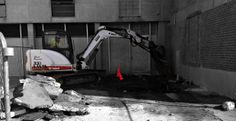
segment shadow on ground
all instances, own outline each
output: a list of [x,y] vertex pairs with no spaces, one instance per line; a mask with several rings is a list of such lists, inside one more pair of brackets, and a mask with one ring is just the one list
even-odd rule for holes
[[197,86],[187,82],[183,80],[177,81],[168,81],[164,79],[157,76],[125,76],[123,81],[122,79],[122,81],[113,75],[112,75],[105,78],[104,78],[98,82],[86,84],[71,85],[67,85],[63,87],[66,89],[73,89],[83,94],[88,95],[104,96],[115,97],[129,98],[140,99],[153,100],[171,102],[196,103],[199,104],[221,104],[225,101],[231,100],[231,99],[203,90]]

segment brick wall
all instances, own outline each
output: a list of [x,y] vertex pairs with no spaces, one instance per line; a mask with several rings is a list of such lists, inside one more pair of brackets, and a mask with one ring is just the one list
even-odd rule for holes
[[214,9],[204,12],[201,17],[202,19],[202,23],[201,37],[202,35],[201,44],[201,62],[203,67],[215,69],[225,70],[232,71],[236,71],[236,13],[236,2],[231,2],[226,4],[225,4],[218,7]]
[[185,65],[196,66],[201,66],[205,68],[224,70],[231,71],[236,71],[236,13],[236,1],[231,2],[227,3],[215,8],[202,13],[202,14],[192,16],[186,18],[185,25],[185,34],[182,51],[183,57],[183,62]]

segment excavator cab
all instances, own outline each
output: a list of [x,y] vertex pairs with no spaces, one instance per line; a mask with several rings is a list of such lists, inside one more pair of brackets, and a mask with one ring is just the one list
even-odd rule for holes
[[73,53],[73,49],[71,37],[70,38],[69,34],[64,31],[45,31],[43,32],[42,41],[43,49],[46,49],[55,51],[60,53],[66,57],[71,63],[74,63]]

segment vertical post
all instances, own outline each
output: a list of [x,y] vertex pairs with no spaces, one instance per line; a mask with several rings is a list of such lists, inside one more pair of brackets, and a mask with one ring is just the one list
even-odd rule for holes
[[67,32],[67,26],[65,22],[64,25],[64,31]]
[[111,70],[111,46],[110,48],[111,44],[110,38],[108,38],[108,71],[110,74]]
[[[151,55],[149,52],[148,61],[149,59],[148,64],[148,68],[149,74],[151,74],[151,70],[152,62],[151,63],[152,59]],[[148,23],[149,29],[149,40],[153,40],[152,35],[152,23]]]
[[45,27],[43,23],[42,26],[42,31],[45,31]]
[[10,105],[9,90],[9,74],[8,67],[9,69],[8,64],[8,57],[6,56],[3,57],[4,61],[4,81],[5,79],[4,84],[4,91],[5,105],[5,109],[6,121],[10,121],[11,117],[10,116]]
[[88,35],[89,31],[88,28],[89,30],[87,22],[86,24],[86,35],[87,45],[89,42],[89,33]]
[[[132,50],[132,46],[130,41],[129,43],[129,62],[130,68],[129,73],[132,74],[133,72],[133,67],[132,63],[133,63]],[[131,29],[131,24],[129,22],[128,27],[128,29]]]
[[29,44],[28,42],[27,47],[33,48],[37,48],[35,46],[35,42],[36,44],[34,37],[35,39],[35,33],[34,35],[35,29],[34,31],[34,26],[31,22],[30,24],[27,24],[27,30],[28,36],[28,40]]
[[[20,49],[21,53],[20,51],[21,55],[21,60],[22,60],[21,64],[23,65],[22,69],[23,73],[23,77],[25,78],[26,74],[24,66],[24,61],[25,63],[24,56],[24,47],[25,47],[23,38],[22,29],[22,24],[19,24],[19,28],[20,36],[21,44],[22,44]],[[22,76],[22,75],[21,74],[21,76]]]
[[4,91],[5,105],[5,109],[6,121],[10,121],[11,117],[10,116],[10,105],[9,90],[9,76],[8,61],[8,56],[14,56],[14,49],[12,48],[7,48],[7,44],[5,38],[1,32],[0,33],[0,39],[2,44],[3,54],[3,67],[4,71],[3,69],[4,76],[3,74],[4,78]]

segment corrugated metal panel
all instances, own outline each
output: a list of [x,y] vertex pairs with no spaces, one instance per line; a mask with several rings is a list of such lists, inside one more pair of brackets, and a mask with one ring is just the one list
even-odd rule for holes
[[202,18],[202,28],[201,39],[202,37],[201,44],[201,62],[203,67],[216,69],[232,71],[236,71],[236,5],[235,1],[223,5],[216,8],[203,13]]
[[[128,39],[120,38],[110,38],[109,40],[105,40],[103,43],[102,48],[102,52],[103,68],[113,75],[116,72],[119,65],[121,66],[121,69],[122,73],[129,74],[141,74],[139,73],[145,74],[149,74],[150,72],[151,65],[150,64],[150,54],[141,48],[137,46],[138,47],[133,47],[130,45],[130,41]],[[149,34],[149,23],[108,23],[106,24],[102,24],[106,26],[116,27],[129,28],[129,24],[130,25],[130,29],[142,35],[146,35],[147,36],[151,34],[151,31]],[[153,35],[157,35],[157,31],[152,31],[156,33],[152,33]]]

